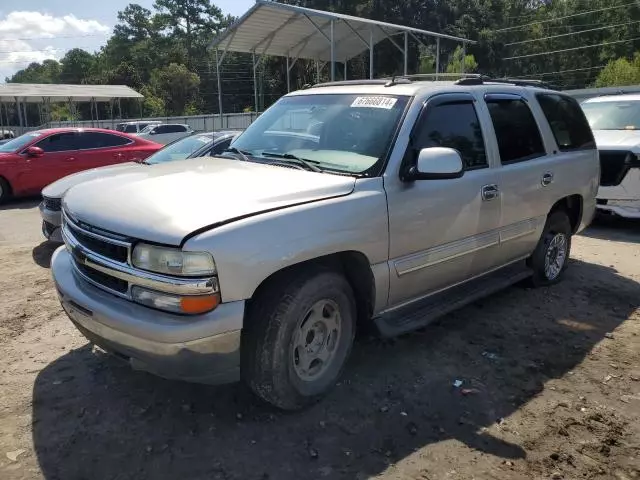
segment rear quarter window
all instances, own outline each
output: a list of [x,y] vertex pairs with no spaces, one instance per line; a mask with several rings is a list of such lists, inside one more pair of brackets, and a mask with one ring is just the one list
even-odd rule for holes
[[560,151],[567,151],[591,149],[596,149],[596,144],[590,126],[582,109],[576,100],[572,98],[557,94],[537,94],[536,97],[549,124],[557,144]]

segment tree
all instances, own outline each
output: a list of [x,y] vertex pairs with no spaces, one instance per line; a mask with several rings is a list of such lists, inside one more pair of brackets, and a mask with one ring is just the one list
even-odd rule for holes
[[114,36],[126,39],[134,42],[143,40],[152,36],[157,33],[155,28],[151,11],[137,4],[129,4],[124,10],[118,12],[118,19],[120,23],[114,27]]
[[[463,51],[462,47],[458,46],[454,51],[446,68],[446,73],[462,73],[463,57]],[[478,64],[475,59],[474,55],[470,54],[464,55],[464,73],[471,73],[476,71],[478,67]]]
[[624,86],[629,85],[640,85],[640,52],[636,52],[633,61],[630,61],[625,58],[620,58],[609,62],[606,66],[599,74],[595,83],[596,87]]
[[219,31],[223,26],[224,17],[221,10],[208,0],[156,0],[154,7],[158,12],[154,20],[158,29],[170,29],[173,36],[184,41],[187,55],[187,65],[193,68],[193,61],[196,48],[206,46],[202,44],[202,37],[203,33],[209,39]]
[[166,109],[169,114],[176,115],[182,115],[187,105],[196,99],[200,82],[199,76],[195,73],[190,71],[186,66],[181,64],[172,63],[167,66],[154,70],[151,75],[151,85],[155,94],[165,100]]
[[61,61],[62,68],[60,74],[60,79],[62,83],[73,84],[78,84],[85,83],[85,80],[91,75],[95,61],[95,57],[88,52],[79,48],[75,48],[67,52]]

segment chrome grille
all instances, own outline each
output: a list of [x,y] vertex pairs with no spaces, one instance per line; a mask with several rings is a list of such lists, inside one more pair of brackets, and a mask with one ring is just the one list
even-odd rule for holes
[[106,237],[99,236],[72,223],[67,220],[66,224],[68,229],[79,242],[88,249],[112,260],[122,263],[126,263],[128,259],[129,251],[130,246],[122,242],[114,243]]
[[43,201],[44,205],[47,210],[56,211],[60,211],[61,209],[61,198],[55,198],[43,196]]

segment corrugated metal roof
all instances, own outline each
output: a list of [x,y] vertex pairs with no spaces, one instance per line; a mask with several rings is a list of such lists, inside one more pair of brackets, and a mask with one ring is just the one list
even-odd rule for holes
[[[255,5],[231,27],[211,42],[211,46],[226,51],[263,54],[326,61],[331,61],[330,26],[333,20],[334,27],[335,61],[343,62],[357,56],[366,51],[371,40],[375,44],[387,38],[403,32],[447,39],[459,42],[476,43],[466,39],[424,30],[357,17],[307,8],[264,0],[257,0]],[[396,37],[396,41],[402,45],[403,41]]]
[[103,102],[118,98],[144,98],[142,95],[129,87],[124,85],[78,85],[56,84],[36,84],[6,83],[0,85],[0,102],[15,102],[16,96],[20,102],[35,103],[42,103],[46,100],[53,102],[67,102],[70,100],[77,102],[88,102],[92,100]]

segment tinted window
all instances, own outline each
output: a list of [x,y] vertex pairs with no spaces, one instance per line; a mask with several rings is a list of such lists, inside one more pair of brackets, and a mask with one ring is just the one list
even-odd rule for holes
[[488,167],[484,143],[479,121],[473,103],[465,101],[438,105],[434,107],[428,107],[426,116],[419,127],[414,140],[414,147],[418,150],[431,147],[448,147],[459,151],[466,169]]
[[122,131],[126,133],[137,133],[137,127],[134,123],[134,125],[127,125],[121,130],[119,131]]
[[51,135],[38,143],[37,146],[43,149],[44,152],[56,152],[63,151],[78,150],[80,146],[78,135],[76,132],[67,132],[65,133],[60,133]]
[[96,132],[83,132],[79,134],[79,144],[81,149],[88,149],[105,148],[122,146],[131,143],[130,139],[116,135]]
[[220,154],[229,147],[232,139],[231,138],[226,140],[222,141],[214,146],[207,155],[216,155]]
[[591,129],[583,112],[576,100],[572,98],[556,94],[539,94],[537,97],[544,114],[549,123],[557,144],[561,151],[565,151],[579,149],[595,149],[595,141],[592,134]]
[[183,126],[179,125],[167,125],[163,126],[160,126],[155,129],[155,133],[160,134],[172,133],[185,132],[186,130],[187,129]]
[[534,117],[526,103],[520,99],[508,99],[487,97],[487,103],[496,134],[502,164],[517,162],[532,159],[546,154],[540,133]]

